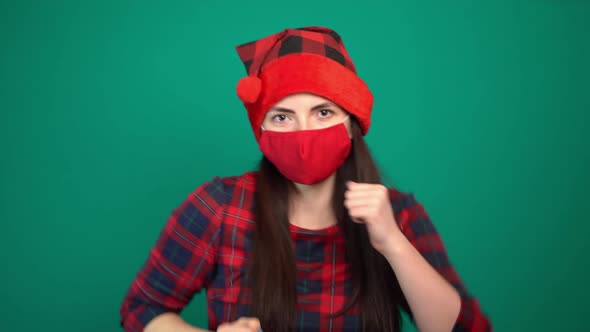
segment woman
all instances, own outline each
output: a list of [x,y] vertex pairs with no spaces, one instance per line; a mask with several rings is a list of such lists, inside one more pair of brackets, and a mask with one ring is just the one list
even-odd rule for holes
[[254,134],[264,155],[258,171],[234,177],[216,178],[198,188],[173,213],[128,292],[121,307],[121,323],[127,331],[203,331],[184,322],[178,314],[197,291],[207,288],[209,329],[219,331],[401,331],[400,309],[406,311],[421,331],[484,331],[492,329],[475,298],[469,295],[450,263],[441,240],[422,206],[410,195],[383,186],[363,138],[369,128],[373,97],[365,83],[359,78],[338,34],[324,27],[289,29],[236,48],[250,75],[240,80],[236,91],[247,109]]

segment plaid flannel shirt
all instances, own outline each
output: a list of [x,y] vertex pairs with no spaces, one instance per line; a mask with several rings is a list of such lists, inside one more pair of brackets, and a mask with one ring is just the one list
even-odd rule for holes
[[[248,296],[238,297],[243,288],[246,295],[251,290],[243,283],[254,226],[253,199],[255,188],[255,173],[250,172],[238,177],[215,178],[196,189],[170,216],[149,256],[129,288],[120,309],[121,319],[120,323],[126,331],[142,331],[146,324],[158,315],[167,312],[179,313],[188,303],[195,294],[205,288],[208,308],[209,329],[214,330],[223,322],[233,321],[248,314]],[[294,244],[297,268],[297,290],[298,298],[297,331],[358,331],[360,322],[359,309],[355,306],[341,316],[331,318],[329,314],[341,310],[351,292],[351,282],[344,255],[343,237],[337,225],[319,231],[310,231],[291,225],[291,233]],[[461,309],[453,331],[491,331],[490,322],[482,312],[477,300],[469,294],[449,261],[443,243],[423,207],[410,195],[391,189],[390,196],[396,219],[402,231],[412,244],[435,269],[456,288],[461,297]]]

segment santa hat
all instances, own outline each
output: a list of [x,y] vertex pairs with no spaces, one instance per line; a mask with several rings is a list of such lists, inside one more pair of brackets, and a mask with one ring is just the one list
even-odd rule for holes
[[247,109],[250,122],[257,140],[261,134],[260,127],[267,111],[284,97],[296,93],[307,92],[321,96],[332,101],[356,117],[361,126],[363,134],[367,134],[370,124],[370,117],[373,104],[373,96],[366,84],[357,76],[355,67],[347,52],[339,35],[333,30],[323,27],[306,27],[295,29],[286,29],[278,33],[235,47],[249,75],[240,79],[237,85],[237,93]]

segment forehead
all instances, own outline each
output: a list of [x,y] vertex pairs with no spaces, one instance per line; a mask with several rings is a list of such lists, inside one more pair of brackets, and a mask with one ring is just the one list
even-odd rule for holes
[[326,103],[331,103],[330,100],[314,94],[308,93],[296,93],[298,94],[293,94],[286,97],[281,100],[272,106],[275,107],[286,108],[294,110],[301,109],[309,109],[321,104]]

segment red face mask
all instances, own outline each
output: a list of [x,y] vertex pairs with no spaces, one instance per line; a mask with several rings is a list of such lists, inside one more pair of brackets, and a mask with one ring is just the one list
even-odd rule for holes
[[294,182],[309,185],[318,183],[326,179],[338,169],[349,155],[351,147],[351,140],[343,121],[339,124],[323,129],[282,132],[263,130],[260,137],[259,146],[262,152],[277,168],[286,178]]

